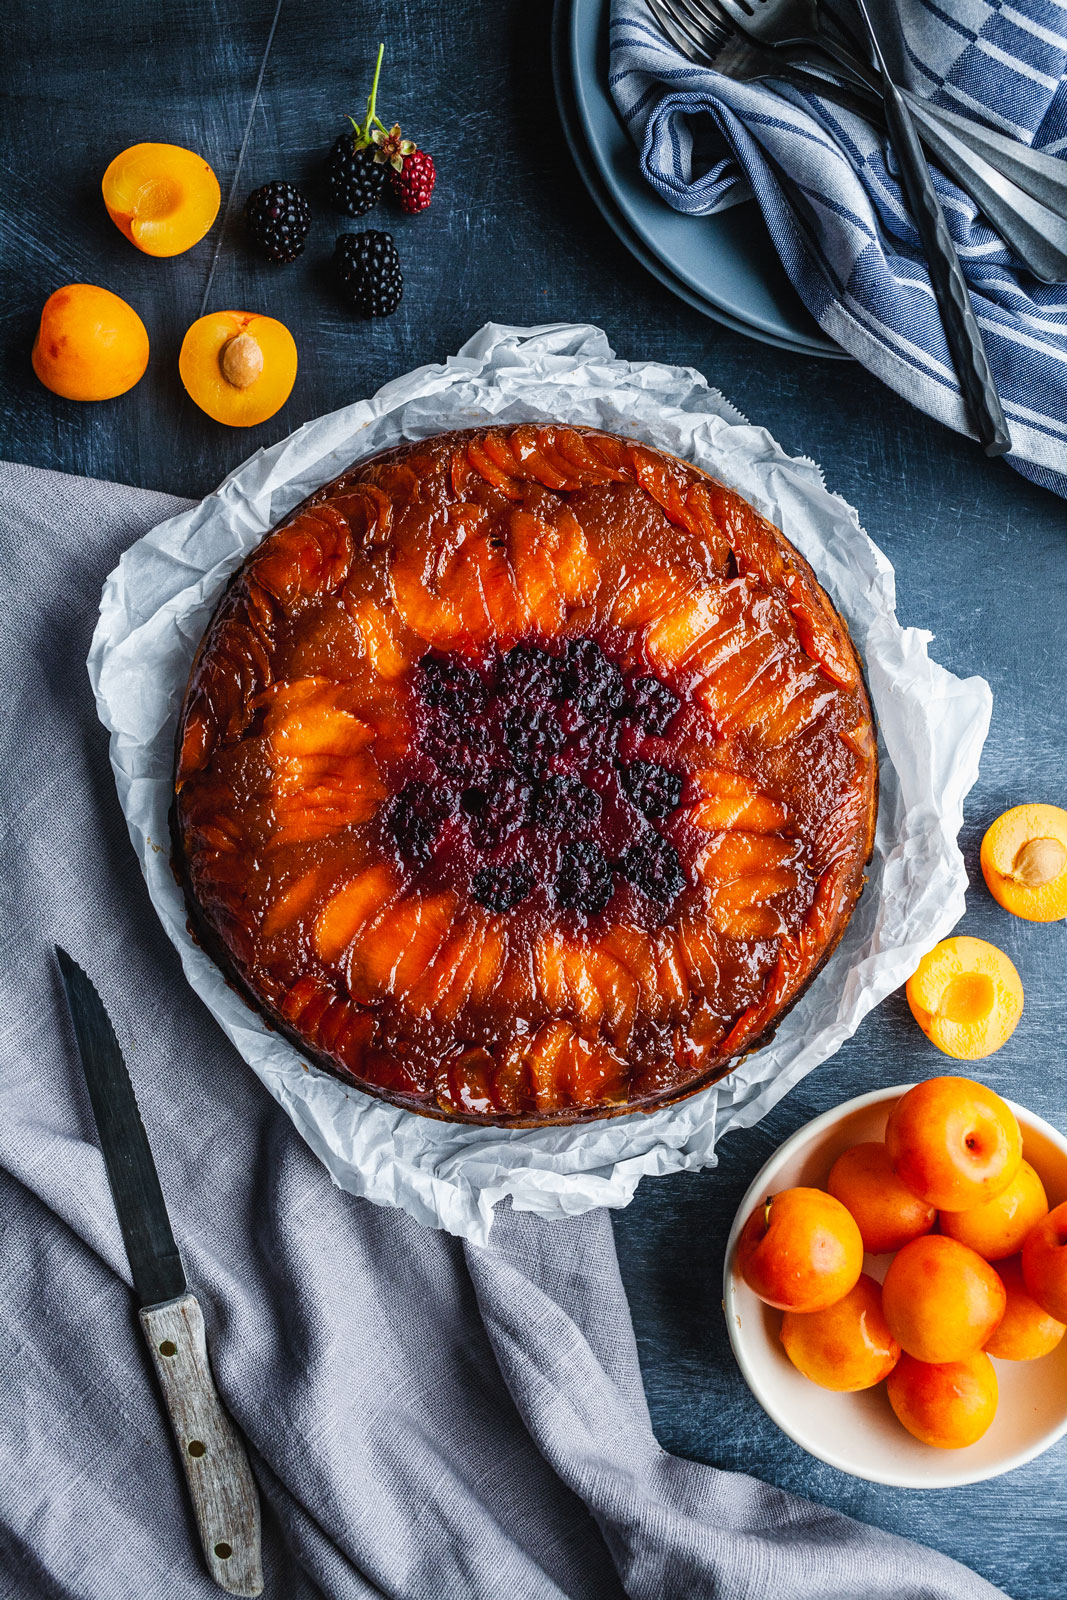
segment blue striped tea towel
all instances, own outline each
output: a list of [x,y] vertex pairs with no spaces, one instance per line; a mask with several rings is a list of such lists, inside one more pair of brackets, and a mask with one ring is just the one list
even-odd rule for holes
[[[612,0],[610,82],[616,103],[639,149],[643,174],[673,208],[699,218],[754,194],[791,281],[824,331],[901,395],[946,425],[970,433],[921,246],[883,138],[860,118],[787,85],[744,84],[688,62],[661,34],[642,0]],[[896,0],[911,88],[937,102],[1067,159],[1067,0]],[[934,179],[969,285],[1013,439],[1012,463],[1029,478],[1067,497],[1067,285],[1045,285],[1023,270],[964,193],[933,168]],[[693,134],[697,117],[716,140],[711,162],[695,163]],[[886,20],[892,38],[891,0],[872,5]]]

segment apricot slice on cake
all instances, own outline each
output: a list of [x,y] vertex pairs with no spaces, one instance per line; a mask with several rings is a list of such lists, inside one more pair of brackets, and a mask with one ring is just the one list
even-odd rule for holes
[[128,391],[141,379],[149,359],[149,339],[143,323],[131,306],[110,291],[90,284],[70,284],[55,291],[45,303],[31,357],[35,374],[48,389],[65,398],[83,401],[98,401],[114,398]]
[[986,1057],[1002,1047],[1015,1029],[1023,1009],[1023,989],[1018,973],[1007,955],[986,941],[963,935],[943,940],[924,956],[906,985],[906,996],[914,1017],[931,1042],[953,1058],[971,1060]]
[[297,349],[290,331],[280,322],[269,317],[240,311],[213,312],[195,322],[185,334],[179,358],[179,369],[183,384],[196,404],[215,420],[236,427],[252,426],[270,419],[290,397],[297,371]]
[[210,164],[194,152],[173,144],[140,143],[122,152],[111,161],[102,180],[103,197],[109,216],[124,235],[141,251],[160,258],[181,254],[201,240],[213,224],[220,206],[220,187]]
[[1002,814],[988,829],[981,844],[980,863],[990,893],[1003,908],[1024,919],[1046,923],[1067,917],[1067,810],[1046,803],[1021,804]]

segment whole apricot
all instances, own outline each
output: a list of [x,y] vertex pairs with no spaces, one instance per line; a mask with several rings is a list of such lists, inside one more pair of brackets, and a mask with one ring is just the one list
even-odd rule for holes
[[987,1353],[1000,1359],[1015,1360],[1037,1359],[1049,1353],[1059,1344],[1067,1330],[1067,1325],[1041,1308],[1026,1289],[1019,1258],[1013,1257],[998,1264],[997,1270],[1006,1290],[1006,1310],[1000,1324],[985,1346]]
[[208,163],[196,153],[176,145],[160,143],[140,143],[117,155],[107,167],[101,184],[107,213],[123,234],[142,252],[158,257],[169,257],[183,252],[201,240],[211,227],[219,210],[221,196],[217,178]]
[[980,863],[989,892],[1000,905],[1017,916],[1031,921],[1046,922],[1067,918],[1067,810],[1051,804],[1033,803],[1016,806],[1001,815],[988,829],[981,844]]
[[843,1205],[824,1191],[806,1187],[793,1187],[769,1198],[755,1208],[738,1237],[735,1259],[738,1271],[749,1288],[766,1303],[787,1311],[816,1312],[834,1304],[854,1287],[862,1269],[863,1245],[857,1224]]
[[965,1077],[937,1076],[913,1087],[895,1103],[887,1121],[886,1146],[893,1169],[909,1190],[941,1211],[966,1211],[983,1204],[1006,1188],[1018,1171],[1022,1158],[1021,1132],[1012,1109],[990,1088]]
[[998,1399],[998,1383],[992,1363],[984,1352],[980,1351],[962,1360],[936,1364],[924,1363],[905,1353],[890,1374],[887,1383],[888,1399],[898,1419],[911,1434],[922,1442],[943,1449],[964,1448],[974,1443],[986,1433],[995,1416]]
[[880,1285],[868,1275],[862,1273],[854,1286],[843,1298],[823,1310],[809,1313],[785,1312],[780,1337],[791,1363],[810,1380],[825,1388],[840,1392],[854,1392],[873,1387],[888,1375],[900,1357],[901,1349],[888,1328],[882,1307]]
[[912,1239],[929,1232],[936,1219],[936,1208],[919,1198],[894,1174],[884,1142],[871,1141],[854,1146],[837,1158],[826,1181],[829,1193],[843,1203],[857,1222],[865,1251],[874,1254],[896,1251]]
[[954,1058],[970,1060],[986,1057],[1002,1047],[1016,1027],[1022,1012],[1024,999],[1021,981],[1012,961],[1000,950],[986,941],[967,936],[955,936],[941,942],[925,955],[905,986],[909,1006],[922,1031],[941,1050]]
[[216,421],[239,427],[253,426],[270,418],[282,407],[292,391],[297,371],[297,350],[292,335],[282,323],[269,317],[245,312],[225,311],[212,313],[192,324],[185,335],[179,358],[179,370],[185,388],[197,405]]
[[130,305],[108,290],[90,284],[70,284],[53,292],[45,303],[32,353],[33,372],[48,389],[65,398],[82,401],[98,401],[114,398],[130,390],[143,376],[149,357],[149,340],[144,324]]
[[1053,1209],[1033,1227],[1023,1244],[1021,1256],[1022,1273],[1027,1290],[1041,1308],[1060,1321],[1067,1322],[1067,1201]]
[[1048,1202],[1042,1182],[1033,1167],[1023,1159],[1012,1181],[992,1199],[979,1206],[963,1212],[946,1212],[941,1215],[940,1228],[942,1233],[967,1245],[988,1261],[999,1261],[1018,1252],[1031,1229],[1048,1211]]
[[889,1328],[904,1350],[920,1361],[938,1363],[960,1360],[983,1348],[1005,1313],[1005,1288],[995,1269],[968,1247],[939,1235],[927,1235],[904,1246],[891,1262],[882,1287],[883,1306]]

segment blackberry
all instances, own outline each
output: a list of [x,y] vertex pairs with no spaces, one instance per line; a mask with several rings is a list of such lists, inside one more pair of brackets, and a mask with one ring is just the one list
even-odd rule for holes
[[255,250],[268,260],[277,263],[292,262],[302,253],[311,222],[311,208],[305,196],[292,184],[280,180],[262,186],[251,193],[246,203],[244,215],[248,239]]
[[641,760],[636,760],[619,767],[619,782],[624,792],[637,809],[650,818],[664,818],[679,805],[684,782],[681,776],[657,764]]
[[331,205],[350,216],[362,215],[371,208],[380,196],[390,169],[385,155],[379,152],[378,144],[382,125],[376,114],[377,91],[385,48],[380,44],[363,123],[349,116],[352,127],[336,140],[324,165],[325,189]]
[[503,736],[505,745],[516,761],[527,766],[544,763],[559,750],[564,741],[564,731],[551,706],[540,708],[530,704],[520,704],[509,708],[503,716]]
[[371,230],[361,233],[339,235],[335,244],[334,270],[344,296],[359,314],[368,318],[390,315],[398,308],[403,292],[403,276],[399,256],[392,237],[388,234]]
[[323,175],[327,199],[333,208],[354,217],[362,215],[372,208],[381,195],[389,172],[388,166],[376,161],[374,146],[359,146],[359,125],[353,124],[353,132],[345,132],[337,138],[324,164]]
[[436,837],[449,811],[448,803],[440,790],[428,784],[413,781],[407,783],[390,802],[387,814],[387,824],[403,857],[411,862],[421,864],[429,860]]
[[561,683],[564,694],[575,702],[588,717],[602,718],[618,712],[624,703],[625,692],[622,675],[617,665],[606,657],[598,644],[590,639],[568,640],[561,662]]
[[558,659],[538,646],[518,644],[500,658],[496,674],[496,687],[501,694],[512,695],[518,700],[534,700],[542,704],[553,698],[558,688]]
[[533,820],[536,825],[558,831],[572,830],[597,820],[601,810],[601,797],[575,777],[550,775],[542,780],[534,799]]
[[480,720],[455,722],[443,719],[435,720],[425,729],[421,743],[422,750],[444,774],[463,780],[469,785],[489,780],[491,766],[492,740],[487,726]]
[[669,687],[656,677],[644,676],[633,680],[630,685],[627,707],[629,713],[647,733],[656,736],[663,736],[681,705],[680,699]]
[[448,656],[438,656],[431,653],[422,658],[419,665],[422,673],[419,689],[420,696],[424,704],[430,707],[451,709],[460,715],[468,715],[484,709],[487,698],[486,686],[478,672],[467,663]]
[[604,910],[612,897],[615,885],[611,866],[599,846],[589,840],[579,839],[566,844],[561,853],[560,864],[555,886],[555,899],[559,905],[595,916]]
[[509,773],[497,773],[487,785],[467,788],[461,797],[461,806],[468,817],[472,841],[481,849],[494,849],[528,821],[532,793],[531,786],[516,775]]
[[534,886],[534,872],[526,862],[518,861],[508,866],[485,866],[476,871],[471,881],[471,895],[480,904],[493,911],[505,911],[527,897]]
[[665,904],[672,902],[686,885],[677,851],[672,844],[657,833],[652,833],[630,845],[621,855],[618,866],[623,876],[649,899]]

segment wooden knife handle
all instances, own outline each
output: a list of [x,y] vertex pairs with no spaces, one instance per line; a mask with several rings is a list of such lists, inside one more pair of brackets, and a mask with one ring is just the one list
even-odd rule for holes
[[202,1310],[194,1294],[187,1293],[175,1300],[141,1310],[139,1316],[157,1373],[188,1484],[209,1573],[222,1589],[238,1596],[259,1596],[263,1589],[259,1496],[242,1440],[220,1401],[210,1369]]

